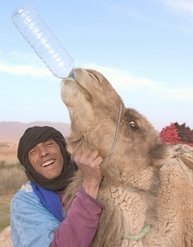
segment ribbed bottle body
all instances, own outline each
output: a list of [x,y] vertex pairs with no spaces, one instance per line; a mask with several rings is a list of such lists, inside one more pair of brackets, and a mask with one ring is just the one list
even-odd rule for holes
[[12,20],[15,25],[19,31],[22,35],[27,41],[37,54],[46,65],[53,74],[55,76],[62,79],[68,77],[69,73],[70,73],[74,66],[74,61],[72,57],[68,54],[61,44],[55,37],[51,31],[40,17],[36,10],[30,6],[21,6],[14,11],[12,15]]

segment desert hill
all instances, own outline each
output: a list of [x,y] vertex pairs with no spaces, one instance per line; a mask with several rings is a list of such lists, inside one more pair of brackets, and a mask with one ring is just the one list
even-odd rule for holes
[[35,125],[42,126],[50,126],[54,127],[60,131],[64,136],[67,136],[69,134],[70,128],[70,124],[65,123],[51,122],[44,122],[39,121],[35,122],[26,123],[16,122],[0,122],[0,142],[5,141],[18,141],[18,140],[27,128]]
[[66,123],[48,122],[32,122],[28,123],[14,122],[0,122],[0,162],[4,161],[8,163],[16,163],[17,161],[16,151],[17,149],[18,141],[21,136],[28,127],[35,126],[35,125],[42,126],[51,126],[55,128],[61,132],[64,136],[68,136],[70,132],[70,124]]

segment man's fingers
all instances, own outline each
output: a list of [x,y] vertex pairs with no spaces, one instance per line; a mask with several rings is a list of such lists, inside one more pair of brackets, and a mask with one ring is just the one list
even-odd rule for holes
[[98,150],[93,150],[95,151],[91,151],[89,154],[89,158],[91,159],[94,160],[98,157],[96,156],[99,156],[99,154]]
[[104,159],[100,156],[97,156],[93,162],[94,164],[100,166],[103,160]]

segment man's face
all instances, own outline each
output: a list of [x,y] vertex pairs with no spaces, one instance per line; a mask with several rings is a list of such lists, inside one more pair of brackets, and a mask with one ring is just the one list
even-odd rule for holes
[[60,175],[63,168],[63,157],[59,146],[53,139],[49,139],[49,140],[40,143],[33,147],[28,153],[28,157],[31,164],[35,170],[43,176],[49,179],[52,179]]

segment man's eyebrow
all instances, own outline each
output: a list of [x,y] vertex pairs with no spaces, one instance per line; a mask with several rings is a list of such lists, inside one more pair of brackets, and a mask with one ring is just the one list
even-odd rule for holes
[[49,139],[48,139],[42,142],[43,143],[49,142],[53,142],[55,141],[51,138]]

